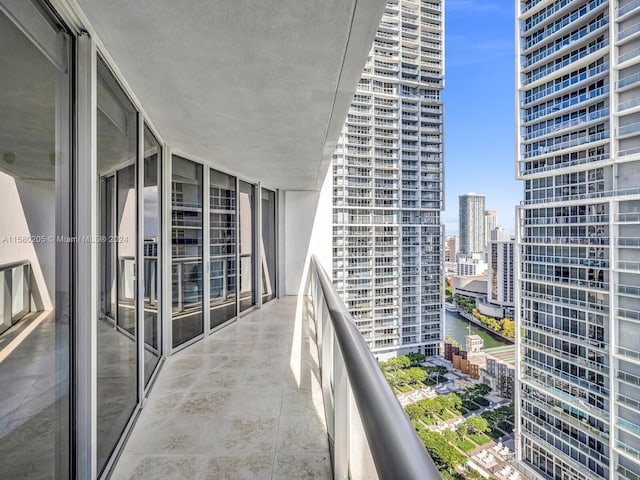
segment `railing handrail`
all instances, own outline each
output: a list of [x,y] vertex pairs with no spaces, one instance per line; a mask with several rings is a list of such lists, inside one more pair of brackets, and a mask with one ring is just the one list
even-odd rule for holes
[[30,265],[30,261],[25,259],[26,260],[21,260],[8,263],[0,265],[0,271],[2,271],[13,268],[20,267],[18,266]]
[[322,289],[337,342],[343,355],[348,380],[356,403],[379,478],[384,479],[441,479],[438,470],[402,409],[400,404],[387,382],[344,303],[336,292],[330,278],[314,255],[310,262]]

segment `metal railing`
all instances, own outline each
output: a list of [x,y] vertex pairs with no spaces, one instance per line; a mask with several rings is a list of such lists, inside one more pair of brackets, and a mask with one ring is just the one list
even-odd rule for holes
[[29,260],[22,260],[2,265],[0,265],[0,334],[4,332],[27,314],[30,310],[31,285],[30,264]]
[[338,479],[441,479],[440,475],[433,461],[428,454],[383,375],[353,319],[335,290],[329,277],[314,256],[310,263],[307,292],[312,300],[312,312],[315,322],[323,393],[334,475]]

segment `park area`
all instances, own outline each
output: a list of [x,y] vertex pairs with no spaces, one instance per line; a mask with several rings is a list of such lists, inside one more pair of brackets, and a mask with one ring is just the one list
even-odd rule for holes
[[[494,447],[499,440],[512,432],[514,415],[513,405],[493,406],[491,401],[486,398],[492,390],[488,385],[480,383],[446,394],[437,394],[433,388],[441,383],[447,382],[448,367],[440,365],[433,366],[423,365],[425,358],[422,354],[412,353],[379,363],[385,377],[398,397],[402,397],[405,411],[420,438],[444,477],[452,479],[473,478],[480,473],[472,469],[462,474],[462,467],[468,464],[471,457],[486,448]],[[422,393],[426,391],[430,393],[426,399]]]

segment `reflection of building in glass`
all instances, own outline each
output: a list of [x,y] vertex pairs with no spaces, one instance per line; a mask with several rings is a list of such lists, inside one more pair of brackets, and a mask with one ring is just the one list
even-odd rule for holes
[[437,355],[441,339],[443,242],[440,215],[442,209],[443,155],[443,105],[439,97],[444,84],[444,42],[443,1],[422,2],[395,0],[388,1],[333,158],[333,274],[334,282],[371,349],[379,358],[418,350],[428,355]]

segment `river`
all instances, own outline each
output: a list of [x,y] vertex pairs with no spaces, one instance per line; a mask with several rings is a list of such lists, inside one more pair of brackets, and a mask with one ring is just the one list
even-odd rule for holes
[[469,334],[468,326],[471,325],[471,334],[479,335],[484,341],[484,348],[491,348],[509,345],[509,343],[499,337],[488,332],[488,331],[473,324],[455,312],[445,310],[446,314],[445,321],[445,336],[448,336],[456,340],[464,349],[466,345],[466,340],[465,336]]

